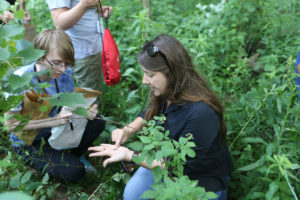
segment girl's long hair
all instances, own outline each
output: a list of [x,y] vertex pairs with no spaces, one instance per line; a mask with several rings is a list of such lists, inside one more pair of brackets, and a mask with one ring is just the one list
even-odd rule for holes
[[[151,120],[158,113],[162,103],[162,98],[170,100],[173,104],[183,104],[186,102],[196,102],[203,101],[212,107],[218,115],[220,120],[220,126],[223,143],[226,141],[226,127],[223,115],[224,110],[221,102],[217,95],[210,89],[204,78],[199,75],[195,69],[192,61],[185,47],[176,39],[167,35],[159,35],[151,41],[146,43],[138,56],[138,60],[141,66],[150,71],[162,72],[167,78],[167,85],[163,96],[155,96],[152,91],[150,98],[150,104],[147,110],[145,117],[147,121]],[[153,47],[158,49],[158,52],[152,55],[149,55],[149,47],[151,52]]]

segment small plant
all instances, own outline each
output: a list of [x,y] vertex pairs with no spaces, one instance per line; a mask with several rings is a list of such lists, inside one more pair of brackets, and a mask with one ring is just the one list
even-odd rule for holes
[[155,183],[152,187],[154,189],[145,192],[142,196],[142,198],[159,199],[165,200],[172,199],[181,199],[194,200],[199,198],[204,199],[217,197],[214,193],[210,192],[206,193],[204,188],[197,187],[197,181],[191,181],[188,177],[183,175],[184,165],[186,161],[186,157],[195,157],[195,152],[191,149],[196,146],[193,141],[191,143],[192,135],[188,133],[187,137],[180,137],[178,141],[169,138],[169,131],[165,131],[160,125],[164,123],[166,119],[165,115],[159,117],[155,116],[154,119],[149,121],[137,137],[140,140],[129,144],[129,147],[136,151],[140,152],[140,156],[133,157],[133,161],[137,163],[145,161],[150,167],[154,160],[163,161],[164,169],[160,167],[156,167],[152,169]]

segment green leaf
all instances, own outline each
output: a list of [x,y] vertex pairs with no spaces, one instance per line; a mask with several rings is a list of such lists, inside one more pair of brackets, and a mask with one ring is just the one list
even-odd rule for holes
[[5,0],[1,0],[0,3],[0,12],[6,10],[8,10],[10,8],[10,4],[6,1]]
[[153,174],[154,180],[155,183],[160,182],[162,180],[163,176],[163,169],[160,167],[158,166],[156,167],[151,170]]
[[[9,65],[6,63],[0,63],[0,79],[4,78],[3,77],[7,72],[9,68]],[[0,58],[2,53],[0,50]]]
[[0,199],[7,200],[5,199],[10,200],[33,200],[34,198],[29,196],[23,192],[18,191],[14,192],[16,191],[12,192],[5,192],[0,194]]
[[151,139],[149,137],[145,136],[139,136],[140,139],[142,143],[146,144],[151,143]]
[[242,141],[246,143],[262,143],[266,145],[268,144],[261,138],[253,138],[247,137],[249,138],[243,138],[243,140]]
[[166,148],[163,146],[161,150],[162,153],[164,157],[167,157],[177,153],[177,150],[173,149]]
[[14,17],[19,20],[21,21],[25,16],[25,14],[24,10],[21,9],[14,12]]
[[19,88],[23,87],[29,84],[32,79],[32,78],[34,75],[34,73],[25,73],[21,76],[19,76],[14,74],[10,74],[8,77],[8,82],[13,90],[15,90]]
[[22,175],[19,171],[12,179],[11,177],[9,184],[11,188],[16,189],[20,186],[20,179]]
[[214,199],[219,195],[214,194],[216,193],[211,192],[207,192],[206,195],[207,198],[210,199]]
[[140,163],[144,161],[145,157],[140,155],[141,156],[134,156],[132,159],[132,161],[136,163]]
[[26,190],[30,192],[34,191],[35,189],[41,185],[41,182],[31,182],[25,185],[28,185],[26,186]]
[[48,105],[43,105],[39,107],[39,111],[43,112],[47,112],[48,110],[52,108],[52,106]]
[[154,148],[154,144],[152,143],[145,145],[143,148],[144,151],[149,151],[153,149]]
[[86,117],[89,117],[87,109],[82,107],[77,107],[76,109],[72,111],[72,113]]
[[21,180],[21,184],[27,183],[30,179],[31,177],[31,171],[26,172],[22,177]]
[[[67,106],[71,107],[80,104],[85,104],[86,102],[85,98],[84,98],[82,93],[77,93],[71,92],[73,93],[64,93],[56,95],[54,95],[51,97],[46,99],[49,99],[51,105],[58,106]],[[58,96],[59,98],[59,99],[57,98]]]
[[141,106],[137,104],[133,106],[127,109],[126,108],[126,113],[131,114],[136,114],[141,111]]
[[250,171],[264,164],[264,156],[261,157],[261,158],[254,163],[248,165],[240,168],[236,170],[239,171]]
[[277,98],[277,108],[280,114],[281,113],[281,109],[282,105],[281,107],[281,102],[279,98]]
[[0,33],[1,37],[8,38],[13,38],[17,36],[22,35],[24,31],[24,27],[18,24],[8,24],[4,26],[0,26]]
[[3,168],[8,167],[12,165],[10,162],[2,160],[0,160],[0,168]]
[[269,156],[271,156],[276,149],[275,145],[276,146],[274,143],[269,143],[267,146],[266,150],[266,154]]
[[129,144],[128,143],[128,147],[133,150],[137,151],[141,151],[143,147],[143,143],[137,141]]
[[122,174],[121,173],[117,173],[112,176],[112,180],[117,181],[115,182],[120,182],[122,178]]
[[187,155],[192,158],[194,158],[196,155],[195,151],[191,149],[187,150]]
[[139,197],[142,198],[150,199],[148,198],[152,199],[155,199],[157,195],[155,191],[151,190],[148,190],[146,191],[142,194],[143,195]]
[[7,61],[9,59],[10,55],[10,53],[8,49],[6,48],[0,48],[0,61]]
[[265,196],[267,200],[272,200],[273,199],[273,195],[274,195],[278,188],[278,186],[275,182],[271,182],[269,185],[269,189],[266,194],[266,196]]
[[24,66],[25,65],[29,64],[37,60],[44,55],[44,50],[40,50],[36,49],[32,46],[30,46],[18,52],[19,56],[23,57]]
[[48,173],[46,173],[43,178],[42,183],[43,184],[47,184],[49,179],[49,177]]

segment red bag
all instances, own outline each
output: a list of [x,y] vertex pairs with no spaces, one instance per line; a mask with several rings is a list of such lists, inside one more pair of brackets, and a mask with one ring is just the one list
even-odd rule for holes
[[112,86],[116,84],[120,81],[120,75],[121,77],[120,70],[120,55],[116,44],[108,28],[107,27],[104,31],[103,41],[102,46],[102,65],[103,73],[105,81],[106,84]]

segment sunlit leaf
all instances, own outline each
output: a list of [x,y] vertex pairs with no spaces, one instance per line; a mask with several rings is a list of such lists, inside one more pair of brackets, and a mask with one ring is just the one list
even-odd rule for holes
[[35,198],[31,197],[25,193],[20,191],[15,191],[13,192],[5,192],[0,194],[0,199],[15,200],[15,199],[22,200],[32,200]]
[[[85,104],[86,102],[85,98],[84,98],[82,93],[62,93],[64,94],[54,95],[53,96],[53,97],[48,98],[50,102],[51,105],[58,106],[67,106],[71,107],[80,104]],[[59,98],[56,97],[59,96]]]
[[25,17],[25,13],[24,10],[21,9],[14,12],[14,17],[19,20],[21,20]]
[[22,35],[24,31],[24,27],[18,24],[8,24],[4,26],[0,26],[0,35],[5,38],[16,38],[14,37],[18,36]]
[[9,59],[10,55],[10,53],[8,49],[6,48],[1,48],[0,46],[0,61],[7,61]]
[[15,75],[14,74],[10,74],[8,78],[8,81],[12,89],[15,90],[18,88],[22,87],[29,84],[31,81],[34,75],[33,73],[25,73],[21,76]]
[[43,56],[45,51],[36,49],[32,46],[30,46],[26,48],[25,49],[18,52],[18,54],[22,57],[23,57],[24,66],[25,65],[29,64],[35,61],[39,58]]

